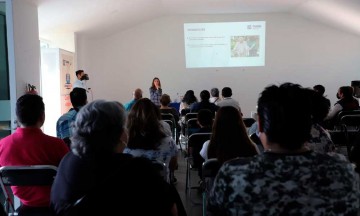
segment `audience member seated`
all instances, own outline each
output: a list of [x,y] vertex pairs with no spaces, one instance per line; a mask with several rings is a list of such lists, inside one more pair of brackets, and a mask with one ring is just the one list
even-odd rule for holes
[[217,103],[217,104],[219,107],[228,106],[232,106],[239,110],[242,116],[241,109],[239,103],[239,102],[232,98],[231,99],[232,93],[232,89],[229,87],[224,87],[222,90],[222,100]]
[[157,160],[163,162],[167,165],[169,180],[171,183],[175,183],[176,179],[174,176],[174,170],[177,169],[177,148],[175,142],[172,137],[166,134],[162,125],[160,122],[160,118],[161,118],[159,109],[147,98],[142,98],[133,107],[128,115],[127,126],[129,133],[129,138],[127,146],[124,151],[124,152],[132,155],[136,157],[145,157],[153,160]]
[[330,108],[330,104],[327,98],[325,98],[322,94],[318,94],[315,90],[308,89],[309,96],[312,100],[311,106],[312,116],[312,125],[310,135],[310,139],[305,144],[305,146],[316,152],[321,153],[333,153],[335,150],[335,146],[328,131],[322,127],[324,119],[328,114]]
[[[212,133],[213,116],[212,112],[207,109],[203,109],[198,112],[197,117],[197,123],[199,126],[199,128],[196,128],[188,131],[189,136],[195,133]],[[201,167],[204,160],[200,155],[200,151],[202,147],[202,141],[201,140],[200,145],[197,146],[188,144],[189,149],[189,153],[192,155],[193,159],[193,166],[198,169],[198,173],[200,178],[202,177],[202,171]]]
[[191,104],[192,104],[198,101],[195,95],[193,90],[188,90],[185,94],[180,104],[179,112],[181,116],[181,122],[180,122],[182,134],[185,135],[185,126],[186,124],[185,119],[185,115],[190,112],[190,108]]
[[172,114],[174,118],[177,130],[176,129],[177,135],[176,133],[177,141],[180,134],[181,127],[179,123],[179,114],[175,108],[171,107],[169,107],[169,105],[171,101],[170,96],[166,94],[163,94],[160,99],[161,106],[160,107],[160,112],[166,114]]
[[353,96],[353,88],[350,86],[343,86],[338,89],[337,95],[336,95],[339,100],[336,102],[332,109],[329,113],[325,120],[327,120],[327,124],[326,128],[329,129],[333,129],[333,127],[339,122],[335,122],[337,121],[337,114],[341,111],[359,110],[359,101],[355,98]]
[[209,158],[217,158],[221,164],[231,159],[238,157],[251,157],[258,154],[258,150],[256,146],[250,139],[248,135],[240,113],[237,109],[231,106],[226,106],[220,108],[216,115],[212,131],[211,139],[203,144],[203,147],[200,152],[200,155],[206,160]]
[[328,100],[324,94],[325,92],[325,87],[322,85],[318,84],[314,86],[313,85],[313,90],[318,94],[321,96],[324,96],[326,100],[327,105],[330,107],[331,105],[331,103],[329,99]]
[[188,90],[185,94],[180,104],[179,113],[182,115],[180,116],[184,116],[187,115],[185,114],[190,112],[190,106],[194,103],[198,101],[195,95],[193,90]]
[[137,88],[133,93],[133,99],[127,103],[125,104],[124,105],[126,112],[129,112],[132,107],[138,100],[142,98],[142,90],[139,88]]
[[61,162],[51,193],[51,207],[55,215],[128,215],[130,211],[132,215],[178,215],[176,202],[179,198],[175,189],[162,178],[160,174],[151,161],[145,158],[135,158],[130,155],[122,153],[127,144],[127,135],[125,127],[126,115],[124,108],[120,103],[113,101],[95,100],[82,108],[76,118],[72,140],[71,150]]
[[209,91],[205,90],[202,90],[200,94],[201,101],[199,102],[193,103],[190,107],[190,112],[197,113],[195,112],[199,112],[199,110],[206,109],[210,110],[212,113],[214,118],[215,114],[215,113],[219,108],[219,107],[213,103],[209,103],[210,95]]
[[194,131],[189,131],[189,135],[191,135],[193,133],[211,133],[212,131],[213,119],[213,115],[211,111],[207,109],[202,109],[201,111],[200,109],[197,115],[197,124],[200,126]]
[[278,86],[273,85],[265,88],[258,100],[258,108],[260,137],[265,149],[264,153],[255,157],[249,162],[238,159],[233,160],[223,164],[216,177],[208,199],[207,208],[214,215],[351,215],[357,215],[359,207],[359,183],[358,178],[351,164],[325,154],[317,153],[307,149],[304,145],[309,138],[312,122],[311,113],[311,99],[308,95],[307,90],[298,85],[288,83]]
[[211,103],[217,104],[220,100],[219,93],[219,89],[217,88],[213,88],[210,90],[211,96],[209,100]]
[[[43,133],[41,128],[45,120],[45,106],[41,96],[33,94],[27,94],[20,97],[16,103],[16,115],[19,126],[14,133],[0,140],[0,166],[34,165],[49,165],[58,166],[61,160],[69,150],[64,141],[58,138],[49,136]],[[50,186],[12,186],[11,188],[14,195],[15,195],[21,200],[21,205],[18,211],[18,215],[29,215],[30,212],[41,212],[50,214],[49,204],[50,202]]]
[[70,147],[70,143],[71,143],[70,139],[72,135],[72,125],[76,118],[76,116],[82,106],[86,105],[87,101],[87,97],[86,90],[82,88],[73,88],[73,89],[70,93],[70,100],[73,107],[66,113],[59,118],[56,124],[56,127],[57,137],[64,140],[66,144]]

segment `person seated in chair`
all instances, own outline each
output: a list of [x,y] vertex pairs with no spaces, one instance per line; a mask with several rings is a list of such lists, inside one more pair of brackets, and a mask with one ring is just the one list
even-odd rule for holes
[[76,116],[82,106],[83,107],[87,102],[87,97],[86,90],[82,88],[74,88],[70,93],[70,100],[73,107],[66,113],[59,118],[56,124],[56,127],[57,137],[64,140],[66,144],[70,147],[70,142],[71,144],[70,138],[72,135],[72,125],[75,120]]
[[[58,138],[46,135],[42,132],[41,128],[45,120],[45,106],[41,96],[33,94],[26,94],[17,99],[16,105],[16,115],[19,126],[14,133],[0,140],[0,166],[37,165],[49,165],[58,166],[61,160],[69,150],[64,141]],[[50,214],[49,207],[51,186],[12,186],[11,188],[14,195],[15,195],[21,200],[21,205],[18,210],[18,215],[29,215],[31,211],[35,214],[45,215]]]
[[224,162],[237,157],[251,157],[256,155],[259,153],[258,149],[254,143],[250,139],[246,131],[245,125],[244,125],[241,114],[237,109],[232,106],[226,106],[220,108],[216,115],[214,123],[210,140],[206,141],[203,145],[200,151],[200,155],[206,160],[210,158],[217,158],[222,165]]
[[279,86],[273,85],[266,87],[258,99],[259,131],[261,140],[266,151],[248,161],[241,159],[234,159],[223,164],[219,171],[209,194],[207,209],[214,215],[352,215],[357,215],[359,208],[359,179],[351,164],[328,155],[314,152],[304,146],[309,138],[312,124],[312,102],[307,90],[296,84],[286,83]]
[[176,140],[180,140],[177,138],[179,138],[181,127],[179,123],[179,114],[175,108],[173,107],[169,107],[169,105],[171,101],[170,96],[166,94],[163,94],[160,99],[160,105],[161,103],[160,109],[160,113],[168,114],[172,114],[172,117],[173,115],[175,121],[174,123],[176,126]]
[[[176,189],[165,181],[151,161],[145,158],[135,158],[128,154],[123,153],[128,140],[126,126],[126,115],[124,107],[120,103],[113,101],[95,100],[82,108],[76,118],[72,140],[71,150],[61,162],[51,192],[51,207],[55,215],[127,215],[131,212],[132,215],[178,215],[178,209],[182,209],[182,205],[177,205],[179,198]],[[155,106],[150,100],[151,105]]]
[[329,113],[325,120],[328,121],[326,128],[329,129],[333,129],[334,125],[338,124],[337,119],[337,114],[341,111],[345,111],[358,110],[359,108],[359,101],[355,98],[353,96],[353,88],[350,86],[343,86],[338,89],[337,95],[336,95],[339,100],[337,101]]
[[199,102],[193,103],[190,107],[190,112],[195,113],[200,111],[198,110],[206,109],[210,110],[212,113],[214,118],[216,112],[219,108],[218,106],[213,103],[210,103],[209,98],[210,100],[210,95],[209,91],[205,90],[202,90],[200,94],[201,101]]
[[124,152],[132,155],[136,157],[145,157],[152,160],[157,160],[165,163],[167,167],[167,176],[169,176],[168,181],[174,183],[177,181],[173,174],[177,167],[177,156],[178,150],[174,140],[171,135],[166,133],[164,126],[161,123],[161,117],[159,109],[147,98],[142,98],[133,107],[128,115],[127,124],[127,128],[129,132],[129,138],[127,146],[124,151]]
[[219,89],[217,88],[212,88],[210,91],[211,96],[209,100],[211,104],[212,103],[217,104],[220,100],[219,93]]
[[214,117],[212,112],[210,110],[206,109],[200,109],[197,115],[197,122],[200,127],[197,133],[210,133],[212,132],[213,118]]
[[138,88],[134,90],[133,95],[133,99],[127,103],[125,104],[124,105],[126,111],[129,112],[132,107],[138,100],[142,98],[142,90],[139,88]]

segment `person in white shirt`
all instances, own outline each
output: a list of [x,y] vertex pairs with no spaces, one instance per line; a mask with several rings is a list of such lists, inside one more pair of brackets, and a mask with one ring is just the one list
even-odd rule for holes
[[219,89],[217,88],[212,88],[210,92],[211,94],[211,98],[209,99],[210,103],[212,103],[217,104],[220,100],[219,93]]
[[222,90],[222,97],[223,99],[216,104],[220,107],[227,106],[232,106],[239,110],[242,115],[241,110],[239,103],[239,102],[232,98],[231,99],[232,93],[232,89],[229,87],[224,87]]
[[76,73],[77,80],[74,82],[73,87],[74,88],[81,88],[86,89],[86,87],[84,79],[85,74],[84,70],[78,70],[74,73]]

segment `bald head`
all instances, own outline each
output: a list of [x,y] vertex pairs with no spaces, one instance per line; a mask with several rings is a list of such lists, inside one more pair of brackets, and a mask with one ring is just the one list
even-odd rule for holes
[[137,100],[142,98],[142,90],[138,88],[138,90],[137,88],[134,92],[134,99],[136,99]]

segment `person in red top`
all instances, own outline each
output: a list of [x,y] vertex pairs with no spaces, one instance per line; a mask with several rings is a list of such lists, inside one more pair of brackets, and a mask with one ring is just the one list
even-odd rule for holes
[[[18,99],[16,105],[16,112],[18,124],[19,126],[14,133],[0,140],[0,166],[31,165],[51,165],[58,166],[62,158],[69,150],[69,149],[63,140],[44,134],[40,128],[43,124],[45,120],[45,107],[41,96],[33,94],[25,94]],[[20,199],[22,205],[20,209],[26,209],[26,207],[49,207],[51,186],[22,187],[18,186],[13,186],[12,189],[13,193]]]

